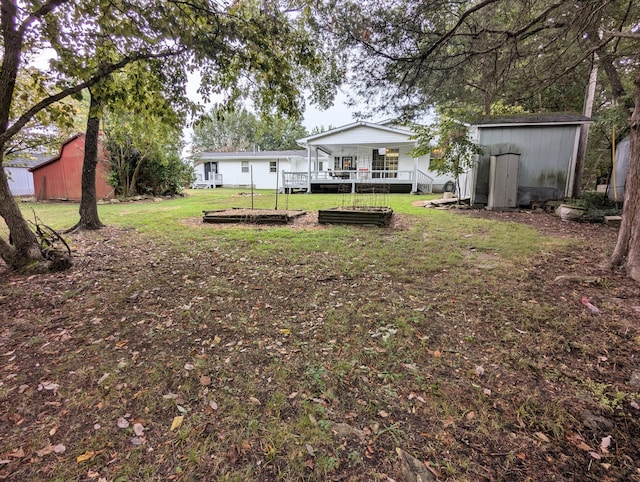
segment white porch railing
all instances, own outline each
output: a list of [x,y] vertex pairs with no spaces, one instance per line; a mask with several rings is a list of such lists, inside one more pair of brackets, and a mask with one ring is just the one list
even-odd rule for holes
[[192,188],[196,189],[200,189],[215,188],[223,184],[223,179],[222,174],[218,173],[210,173],[209,175],[210,179],[206,180],[198,179],[193,183]]
[[310,184],[328,183],[329,184],[351,184],[355,187],[356,184],[365,184],[369,185],[376,184],[384,185],[391,184],[411,184],[413,188],[421,191],[431,193],[433,180],[430,176],[420,171],[404,170],[376,170],[361,169],[357,170],[316,171],[306,172],[283,172],[283,189],[303,189],[308,188]]
[[430,176],[423,172],[419,170],[416,171],[417,177],[417,191],[430,194],[433,192],[433,180]]

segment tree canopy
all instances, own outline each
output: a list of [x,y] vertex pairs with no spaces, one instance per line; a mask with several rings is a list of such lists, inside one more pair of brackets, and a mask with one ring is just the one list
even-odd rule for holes
[[[187,75],[196,69],[200,70],[202,81],[200,92],[206,96],[221,94],[229,104],[243,97],[250,97],[259,110],[299,116],[304,106],[303,88],[314,88],[315,100],[325,100],[332,91],[331,82],[337,78],[331,60],[322,54],[317,38],[306,28],[311,12],[304,5],[284,4],[276,0],[249,0],[232,3],[195,0],[188,2],[173,0],[27,0],[23,1],[3,0],[0,15],[0,43],[2,58],[0,70],[0,161],[7,145],[44,110],[62,100],[90,88],[104,106],[120,95],[119,91],[108,87],[109,76],[128,65],[144,60],[151,66],[160,80],[165,98],[184,98]],[[8,225],[13,243],[0,238],[0,255],[10,267],[17,269],[42,266],[43,257],[38,242],[11,196],[4,171],[0,169],[0,214]],[[19,77],[35,57],[48,49],[56,52],[49,66],[34,73],[47,90],[21,106],[17,103]],[[96,103],[91,115],[100,107]]]
[[243,108],[235,110],[229,110],[219,107],[214,107],[195,124],[192,139],[194,152],[229,152],[259,150],[281,150],[300,149],[295,140],[305,137],[307,133],[306,129],[301,123],[299,119],[275,115],[256,115]]

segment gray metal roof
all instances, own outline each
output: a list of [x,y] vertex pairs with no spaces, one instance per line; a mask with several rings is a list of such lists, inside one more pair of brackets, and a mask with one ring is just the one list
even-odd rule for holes
[[29,153],[28,156],[17,157],[3,162],[3,167],[26,168],[31,168],[43,163],[49,160],[52,156],[51,154],[41,153]]
[[536,125],[545,124],[549,125],[562,124],[585,124],[593,120],[582,115],[567,113],[544,113],[542,114],[523,114],[506,116],[484,117],[474,125],[481,126],[514,125]]

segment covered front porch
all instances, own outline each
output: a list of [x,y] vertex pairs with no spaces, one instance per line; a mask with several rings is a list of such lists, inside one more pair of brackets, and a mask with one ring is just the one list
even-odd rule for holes
[[433,179],[425,173],[419,170],[414,171],[408,170],[370,170],[363,169],[358,171],[352,170],[341,170],[301,172],[283,172],[283,185],[285,192],[304,191],[314,193],[347,192],[355,193],[360,192],[372,192],[407,193],[414,192],[431,193],[433,188]]
[[396,127],[386,123],[371,123],[361,121],[298,140],[299,144],[307,149],[306,168],[282,172],[283,189],[287,192],[302,191],[310,193],[333,192],[380,192],[403,193],[417,192],[432,193],[434,180],[428,171],[429,157],[415,158],[410,154],[416,142],[411,139],[413,132],[403,127]]

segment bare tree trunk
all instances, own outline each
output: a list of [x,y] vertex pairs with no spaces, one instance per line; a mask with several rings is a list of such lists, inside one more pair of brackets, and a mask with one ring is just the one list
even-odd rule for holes
[[631,278],[640,283],[640,73],[635,80],[635,108],[631,117],[630,146],[630,154],[625,184],[625,190],[622,220],[615,249],[611,259],[611,266],[624,266]]
[[141,169],[145,159],[145,157],[141,156],[136,166],[132,175],[130,183],[128,189],[128,196],[133,196],[136,194],[137,184],[137,180],[139,176]]
[[[44,259],[37,239],[35,235],[24,218],[10,191],[7,178],[4,169],[0,168],[0,214],[8,226],[10,233],[10,241],[8,242],[0,237],[0,255],[10,268],[16,270],[22,270],[28,267],[32,267],[37,272],[36,265],[44,263]],[[1,153],[0,155],[0,166],[1,164]]]
[[[586,158],[587,147],[589,132],[589,124],[585,122],[580,128],[578,152],[574,173],[574,183],[572,193],[572,197],[577,198],[581,196],[584,169]],[[598,59],[596,55],[590,72],[589,81],[586,90],[583,108],[583,116],[591,118],[592,114],[597,81],[598,65]]]
[[82,185],[82,196],[79,210],[80,216],[80,220],[76,228],[82,230],[96,230],[104,227],[99,218],[97,207],[96,184],[96,171],[98,159],[98,144],[100,120],[99,113],[101,105],[94,95],[91,95],[91,102],[85,137],[85,144],[83,165],[81,187]]

